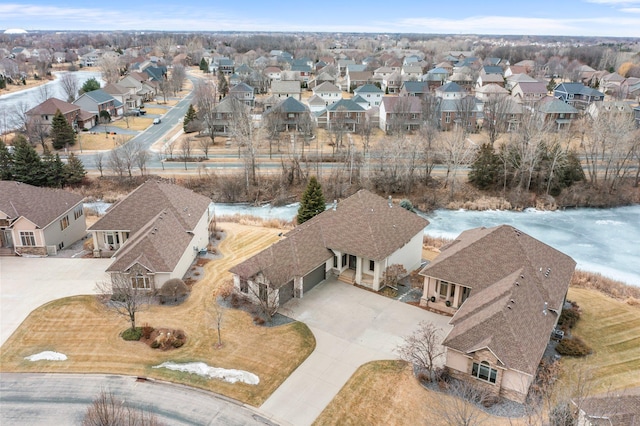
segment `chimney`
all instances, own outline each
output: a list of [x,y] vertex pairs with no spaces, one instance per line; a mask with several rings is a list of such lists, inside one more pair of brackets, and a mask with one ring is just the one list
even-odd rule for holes
[[337,200],[334,199],[332,209],[335,211],[337,208]]
[[392,198],[390,195],[388,198],[388,204],[391,209],[393,207]]

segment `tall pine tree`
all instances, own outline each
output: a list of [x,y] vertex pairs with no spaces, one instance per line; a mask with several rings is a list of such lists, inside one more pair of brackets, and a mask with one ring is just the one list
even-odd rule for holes
[[42,162],[40,157],[33,147],[29,144],[24,136],[19,135],[14,139],[13,165],[12,170],[13,180],[37,186],[42,186],[43,182],[43,169]]
[[61,188],[64,184],[64,164],[61,160],[58,153],[54,155],[49,149],[45,149],[42,158],[42,186],[54,187]]
[[209,66],[205,58],[202,58],[199,65],[199,69],[205,73],[208,73],[209,71]]
[[51,136],[54,149],[58,150],[67,146],[71,146],[75,144],[75,138],[76,136],[72,126],[68,122],[60,110],[57,110],[51,122]]
[[86,171],[82,162],[74,153],[71,153],[68,158],[67,162],[64,166],[64,176],[65,184],[70,185],[77,185],[81,183],[86,175]]
[[12,180],[13,157],[9,150],[6,146],[3,141],[0,141],[0,180]]
[[224,74],[220,69],[218,72],[218,92],[224,97],[228,94],[229,90],[229,85],[226,78]]
[[183,121],[183,129],[185,133],[189,133],[193,131],[192,128],[189,127],[189,123],[197,119],[197,114],[192,104],[190,104]]
[[301,200],[298,212],[297,219],[298,224],[301,224],[317,215],[325,210],[326,205],[321,186],[315,176],[311,176]]

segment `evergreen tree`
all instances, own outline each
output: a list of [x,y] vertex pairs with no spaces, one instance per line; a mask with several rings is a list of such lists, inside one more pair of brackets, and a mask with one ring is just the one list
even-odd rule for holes
[[75,144],[75,133],[72,127],[62,113],[58,109],[51,121],[51,135],[53,147],[58,150],[71,145]]
[[95,78],[91,78],[87,80],[86,80],[82,86],[80,90],[81,94],[100,89],[100,84]]
[[64,164],[57,153],[54,155],[49,149],[45,148],[42,159],[42,168],[41,185],[49,187],[62,187],[64,184]]
[[321,186],[314,175],[312,176],[309,181],[304,193],[303,193],[298,212],[297,219],[298,224],[301,224],[317,215],[325,210],[326,205]]
[[32,146],[29,144],[24,136],[19,135],[14,139],[13,165],[12,170],[13,180],[37,186],[42,186],[42,174],[43,170],[41,158]]
[[494,151],[493,147],[488,143],[483,143],[470,168],[468,176],[468,181],[479,189],[487,189],[494,186],[497,182],[499,177],[500,165],[499,157]]
[[548,92],[553,92],[557,84],[553,76],[549,82],[546,87]]
[[559,177],[561,184],[565,187],[570,187],[573,183],[578,182],[585,180],[585,175],[579,157],[575,151],[569,151],[565,162],[562,166],[559,172],[560,177]]
[[199,69],[205,73],[208,73],[209,71],[209,66],[207,62],[204,57],[200,60]]
[[218,91],[223,97],[227,95],[229,91],[229,85],[226,78],[221,70],[219,70],[218,75]]
[[12,180],[13,157],[6,146],[3,141],[0,140],[0,180]]
[[63,171],[65,184],[70,185],[77,185],[81,183],[86,175],[86,171],[82,162],[74,153],[71,153],[68,158],[68,162],[64,165],[64,169]]
[[192,104],[190,104],[183,121],[183,129],[185,133],[189,133],[193,131],[193,130],[189,128],[189,123],[193,122],[192,121],[197,119],[197,115],[195,110]]

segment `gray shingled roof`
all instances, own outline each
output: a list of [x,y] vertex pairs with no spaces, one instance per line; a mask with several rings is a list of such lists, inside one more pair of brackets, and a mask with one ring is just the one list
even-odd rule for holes
[[230,271],[248,279],[261,271],[276,287],[283,285],[295,277],[302,277],[333,256],[331,249],[379,261],[384,259],[405,245],[428,225],[427,220],[396,205],[389,206],[389,202],[383,198],[364,190],[360,190],[355,194],[339,202],[335,209],[330,208],[286,234],[285,238],[260,253],[232,268]]
[[336,111],[340,110],[356,112],[365,111],[365,109],[357,103],[350,99],[340,99],[339,101],[332,104],[327,107],[327,111]]
[[63,214],[83,200],[83,196],[59,189],[42,188],[18,182],[8,181],[0,181],[0,210],[8,216],[12,220],[22,216],[30,221],[40,228],[44,228]]
[[440,87],[436,88],[436,91],[447,93],[463,92],[464,91],[461,86],[454,82],[449,82]]

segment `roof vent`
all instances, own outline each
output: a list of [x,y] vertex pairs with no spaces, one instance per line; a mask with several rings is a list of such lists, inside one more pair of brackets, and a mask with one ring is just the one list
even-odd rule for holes
[[551,268],[547,268],[547,269],[544,275],[546,276],[544,277],[548,277],[551,271]]
[[388,198],[388,204],[390,208],[393,207],[392,198],[390,195]]
[[546,301],[544,304],[543,313],[546,317],[547,314],[548,304]]
[[523,274],[520,275],[521,279],[524,279],[525,278]]
[[509,305],[506,307],[511,310],[513,308]]
[[517,280],[515,283],[516,286],[519,286],[520,284]]
[[515,304],[515,300],[513,298],[512,300],[511,298],[510,303]]

